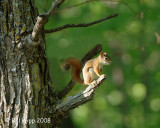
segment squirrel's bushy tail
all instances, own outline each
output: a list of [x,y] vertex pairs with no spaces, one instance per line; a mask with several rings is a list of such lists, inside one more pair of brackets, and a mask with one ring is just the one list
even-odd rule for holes
[[70,58],[66,60],[65,59],[63,66],[63,67],[65,70],[69,70],[71,67],[71,72],[73,81],[81,84],[84,84],[84,81],[81,79],[80,74],[82,70],[82,65],[80,61],[74,58]]

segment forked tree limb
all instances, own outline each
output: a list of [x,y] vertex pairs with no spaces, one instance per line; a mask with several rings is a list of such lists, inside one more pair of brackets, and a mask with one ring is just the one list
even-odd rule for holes
[[104,75],[100,76],[96,81],[96,85],[95,83],[91,83],[86,89],[79,93],[73,96],[67,97],[67,100],[65,101],[63,101],[57,104],[56,108],[55,113],[58,113],[58,115],[63,115],[63,116],[69,111],[81,105],[82,105],[87,102],[93,99],[94,94],[95,90],[99,87],[106,77],[107,76]]
[[[89,51],[82,59],[82,61],[81,59],[82,65],[87,61],[89,60],[96,55],[102,50],[102,48],[101,44],[97,44],[94,48]],[[74,83],[71,79],[70,81],[66,87],[60,92],[59,91],[58,98],[61,99],[67,95],[71,90],[74,86],[75,85],[75,81]]]
[[117,12],[116,14],[111,15],[101,19],[99,19],[95,21],[88,23],[73,24],[67,24],[53,29],[45,30],[43,31],[46,33],[51,33],[63,30],[64,29],[70,28],[81,27],[86,27],[102,22],[108,20],[117,16],[118,16]]
[[[36,23],[33,28],[33,30],[31,36],[31,40],[36,42],[38,39],[39,34],[41,30],[42,30],[44,26],[48,21],[49,16],[55,11],[55,9],[60,7],[60,5],[66,0],[57,0],[54,2],[52,2],[52,5],[48,12],[38,16],[37,19]],[[52,29],[48,30],[44,30],[45,33],[51,33],[59,31],[65,29],[69,28],[82,27],[87,27],[101,22],[112,18],[118,16],[118,14],[113,14],[115,15],[111,15],[107,17],[88,23],[74,24],[68,24]]]
[[52,5],[48,12],[37,17],[37,19],[36,23],[33,28],[32,35],[31,33],[31,38],[33,41],[37,41],[38,39],[39,34],[42,29],[44,26],[48,21],[49,16],[53,13],[55,9],[60,7],[60,5],[66,0],[57,0],[53,2],[52,1]]

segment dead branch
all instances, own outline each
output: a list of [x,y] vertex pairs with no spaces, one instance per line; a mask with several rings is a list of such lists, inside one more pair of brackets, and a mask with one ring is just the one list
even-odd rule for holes
[[[89,60],[96,55],[102,50],[102,46],[99,44],[97,45],[87,53],[81,61],[83,65],[86,61],[88,61]],[[71,90],[74,86],[75,85],[75,81],[74,83],[71,79],[70,81],[66,87],[60,92],[59,91],[58,98],[61,99],[67,95]]]
[[85,90],[73,96],[67,97],[67,100],[65,101],[63,101],[56,106],[56,110],[55,112],[60,114],[57,115],[65,114],[69,111],[81,105],[82,105],[87,102],[93,99],[94,93],[95,91],[106,78],[106,77],[107,76],[103,75],[97,79],[96,84],[91,83]]
[[66,0],[57,0],[54,2],[52,2],[52,5],[48,12],[37,17],[37,21],[34,27],[31,35],[31,39],[34,41],[37,41],[38,40],[38,36],[40,32],[44,26],[48,21],[49,16],[53,13],[55,9],[60,7],[60,5]]
[[117,16],[118,16],[118,14],[115,14],[111,15],[107,17],[101,19],[88,23],[74,24],[68,24],[52,29],[48,30],[44,30],[45,33],[51,33],[59,31],[65,29],[69,28],[82,27],[87,27],[98,23],[102,22],[106,20],[108,20]]

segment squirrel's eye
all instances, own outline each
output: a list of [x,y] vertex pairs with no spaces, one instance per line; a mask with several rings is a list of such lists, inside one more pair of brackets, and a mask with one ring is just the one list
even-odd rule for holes
[[105,60],[108,60],[108,57],[105,57]]

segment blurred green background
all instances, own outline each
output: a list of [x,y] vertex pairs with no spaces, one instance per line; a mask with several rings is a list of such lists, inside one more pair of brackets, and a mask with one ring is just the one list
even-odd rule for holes
[[[70,72],[63,72],[60,67],[62,60],[70,57],[74,57],[80,59],[91,49],[97,44],[102,44],[104,50],[112,57],[112,65],[104,67],[104,72],[107,76],[107,78],[102,85],[96,92],[94,100],[70,112],[68,117],[65,118],[61,127],[64,128],[160,128],[160,36],[159,38],[160,30],[160,0],[100,0],[94,1],[72,8],[66,8],[71,6],[85,1],[83,0],[66,0],[64,4],[58,9],[54,15],[50,17],[49,21],[44,28],[49,29],[70,23],[87,23],[107,16],[115,13],[119,13],[118,17],[103,22],[86,28],[75,28],[63,30],[56,33],[46,34],[47,49],[46,52],[50,65],[50,73],[52,80],[57,92],[58,92],[64,88],[71,78]],[[45,12],[50,8],[52,0],[35,0],[40,14]],[[86,87],[77,84],[69,95],[73,95],[84,89]]]

